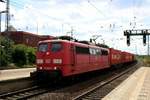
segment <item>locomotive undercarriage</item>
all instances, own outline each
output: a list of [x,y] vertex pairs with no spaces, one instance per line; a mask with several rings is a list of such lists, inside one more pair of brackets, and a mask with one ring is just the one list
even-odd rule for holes
[[50,81],[54,80],[59,79],[62,77],[60,70],[53,70],[50,71],[48,70],[49,71],[45,70],[46,71],[41,70],[36,70],[38,71],[32,72],[30,76],[38,81]]

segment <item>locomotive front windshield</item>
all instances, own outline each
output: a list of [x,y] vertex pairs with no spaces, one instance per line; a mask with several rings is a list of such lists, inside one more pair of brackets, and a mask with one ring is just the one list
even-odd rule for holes
[[51,46],[51,51],[53,52],[57,52],[61,50],[62,48],[62,44],[60,43],[52,43]]
[[48,44],[46,43],[42,44],[39,44],[38,51],[42,52],[46,52],[48,49]]

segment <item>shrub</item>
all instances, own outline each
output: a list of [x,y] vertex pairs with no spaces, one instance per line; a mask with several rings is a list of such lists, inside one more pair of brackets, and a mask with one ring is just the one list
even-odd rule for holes
[[2,66],[6,66],[8,63],[7,57],[6,53],[2,47],[0,47],[0,68]]
[[14,65],[20,66],[20,67],[26,64],[27,64],[27,52],[26,54],[27,47],[24,45],[21,44],[14,46],[14,50],[12,54],[13,62],[14,63],[16,64]]
[[13,46],[14,42],[7,37],[0,36],[0,66],[6,66],[7,64],[12,62],[12,58]]
[[31,47],[28,47],[27,52],[27,56],[28,62],[27,60],[28,64],[34,64],[36,60],[36,56],[35,55],[36,49]]
[[6,37],[0,36],[0,67],[2,66],[6,66],[11,63],[13,62],[16,65],[20,67],[21,67],[26,64],[31,64],[31,65],[35,63],[36,58],[35,55],[36,49],[31,47],[28,47],[22,44],[14,45],[14,42],[8,38]]
[[31,65],[35,63],[36,58],[35,55],[36,49],[31,47],[28,47],[22,44],[19,44],[14,46],[14,50],[12,55],[13,59],[13,63],[16,63],[14,64],[20,67],[22,67],[22,66],[27,64],[31,64]]

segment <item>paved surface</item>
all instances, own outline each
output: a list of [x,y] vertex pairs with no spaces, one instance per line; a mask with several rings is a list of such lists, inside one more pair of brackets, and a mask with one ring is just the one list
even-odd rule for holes
[[102,99],[103,100],[150,100],[150,67],[141,67],[122,83],[116,88]]
[[32,72],[36,70],[36,68],[24,68],[20,69],[14,69],[4,70],[0,70],[0,81],[8,80],[13,79],[23,78],[28,77],[30,76],[30,72]]

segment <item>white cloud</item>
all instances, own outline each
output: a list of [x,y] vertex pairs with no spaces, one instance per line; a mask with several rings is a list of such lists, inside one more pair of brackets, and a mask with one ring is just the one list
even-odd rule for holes
[[[117,0],[90,0],[90,3],[88,3],[88,0],[65,1],[59,0],[36,0],[36,2],[31,0],[26,0],[24,4],[18,3],[20,4],[19,8],[17,6],[11,5],[11,12],[14,16],[11,21],[11,25],[12,24],[16,27],[21,29],[25,31],[30,31],[36,33],[38,28],[39,35],[40,34],[59,35],[65,35],[69,30],[70,32],[72,26],[74,30],[74,36],[78,38],[84,40],[82,39],[88,40],[93,35],[99,34],[103,36],[97,41],[103,42],[102,38],[104,39],[107,44],[118,49],[129,51],[136,53],[137,52],[140,54],[145,54],[146,49],[143,45],[141,41],[135,40],[136,42],[140,44],[141,45],[135,46],[136,45],[131,43],[131,47],[127,47],[126,42],[126,37],[123,36],[123,30],[132,28],[134,23],[134,19],[136,22],[136,28],[149,28],[150,24],[149,25],[150,10],[149,12],[150,7],[148,5],[150,4],[149,0],[147,0],[141,1],[141,4],[137,4],[140,2],[135,3],[136,6],[131,6],[132,4],[133,3],[129,0],[125,1]],[[0,9],[6,7],[2,7],[0,2]],[[120,38],[124,38],[123,40],[119,40]],[[139,49],[137,51],[135,47]],[[134,16],[136,16],[135,20]]]
[[6,7],[6,4],[2,2],[0,2],[0,11],[4,11]]

